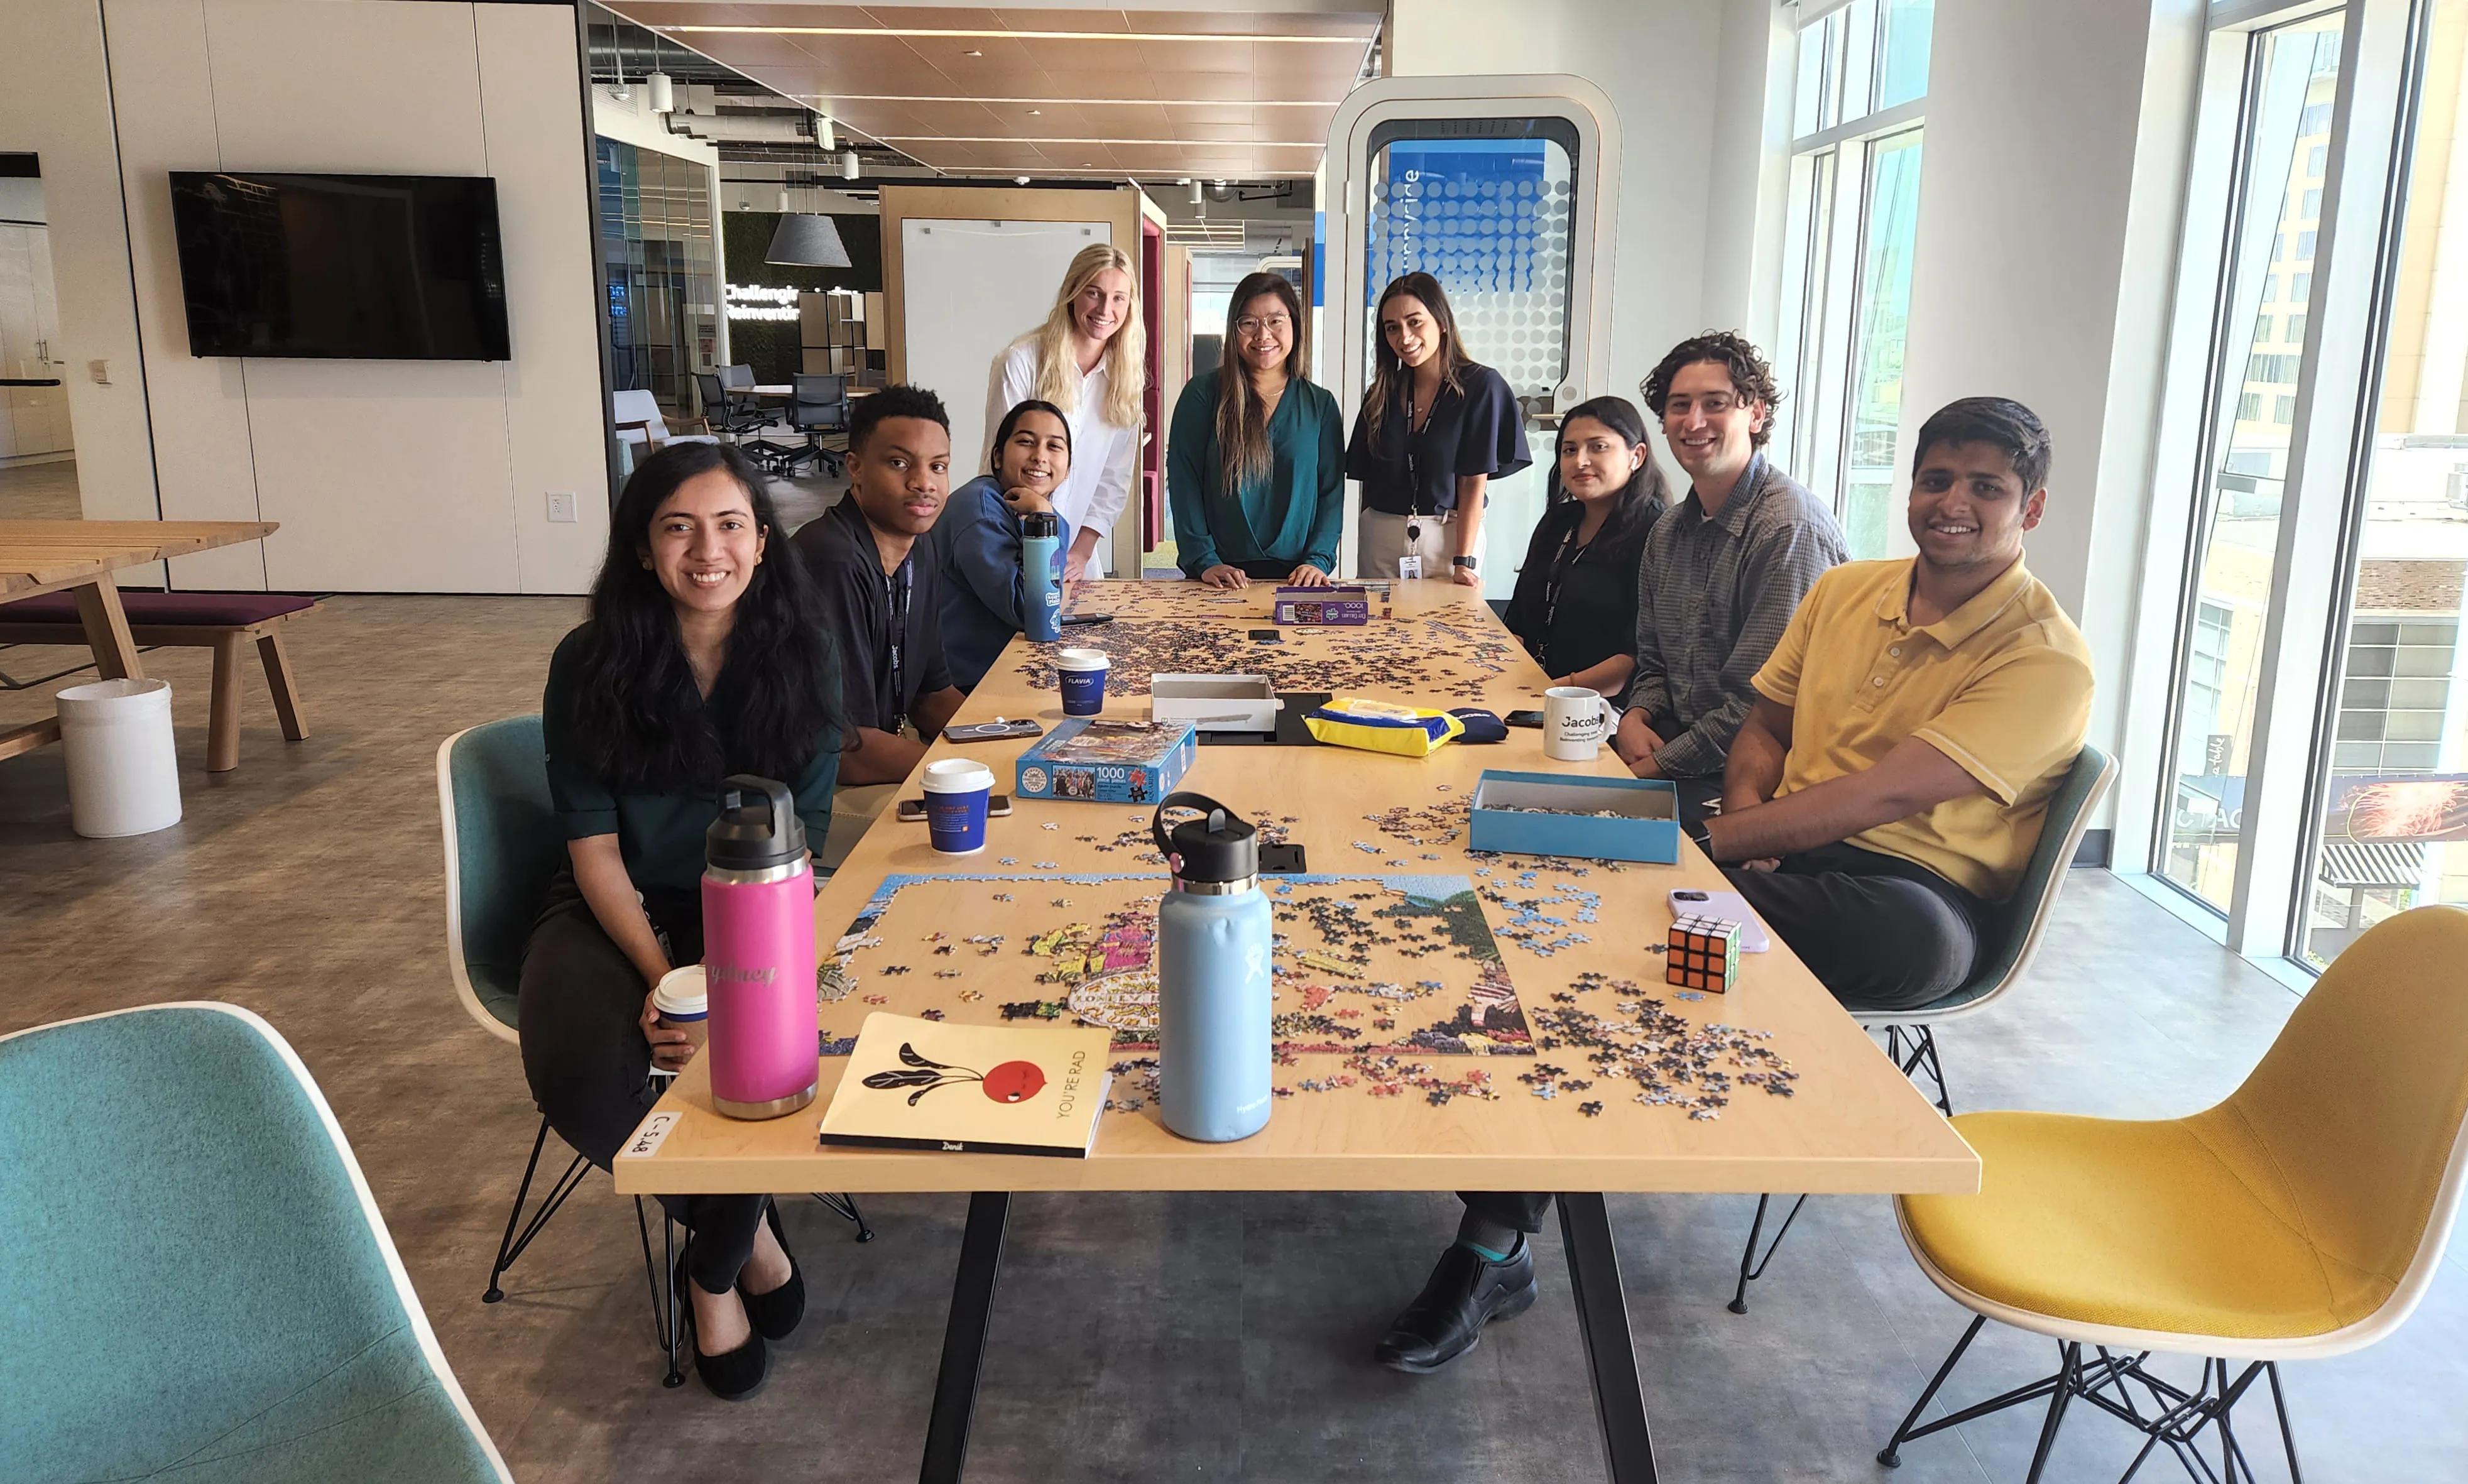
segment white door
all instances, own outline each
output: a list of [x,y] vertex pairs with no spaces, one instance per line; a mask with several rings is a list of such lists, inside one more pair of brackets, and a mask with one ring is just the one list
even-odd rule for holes
[[[1485,596],[1505,598],[1542,509],[1560,412],[1594,394],[1610,361],[1614,210],[1621,168],[1617,116],[1598,86],[1571,75],[1380,79],[1354,89],[1332,122],[1328,138],[1328,329],[1337,353],[1325,372],[1351,429],[1374,367],[1377,296],[1392,278],[1417,269],[1433,274],[1450,296],[1468,354],[1504,376],[1525,410],[1532,468],[1492,485],[1486,517]],[[1355,571],[1360,493],[1351,486],[1340,562]]]
[[[67,358],[61,347],[48,226],[27,226],[30,273],[34,297],[34,326],[37,334],[35,377],[60,379],[59,386],[31,389],[18,413],[21,432],[36,439],[38,446],[22,446],[20,452],[68,452],[74,444],[65,381]],[[26,406],[39,401],[40,414],[30,433]]]
[[[12,381],[39,376],[35,353],[39,339],[34,313],[31,256],[27,226],[0,224],[0,381]],[[25,404],[26,388],[0,385],[0,458],[11,458],[28,450],[17,429],[17,416]]]

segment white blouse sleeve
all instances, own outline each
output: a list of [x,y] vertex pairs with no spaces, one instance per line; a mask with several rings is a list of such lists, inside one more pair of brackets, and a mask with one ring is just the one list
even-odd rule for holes
[[[991,361],[986,408],[981,436],[989,446],[1009,409],[1034,394],[1035,365],[1033,343],[1024,338],[1010,344]],[[985,458],[989,449],[981,448],[973,451],[970,468]]]
[[1126,429],[1100,423],[1111,436],[1111,444],[1090,497],[1085,526],[1103,537],[1108,535],[1127,508],[1134,466],[1140,448],[1141,429],[1137,423]]

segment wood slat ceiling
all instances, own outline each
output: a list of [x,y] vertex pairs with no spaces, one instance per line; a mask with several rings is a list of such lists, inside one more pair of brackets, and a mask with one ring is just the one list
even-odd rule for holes
[[1382,17],[1375,7],[1351,14],[706,3],[702,0],[621,0],[610,9],[797,101],[824,107],[840,122],[934,168],[966,174],[1094,174],[1257,179],[1309,175],[1317,165],[1331,116],[1358,79]]

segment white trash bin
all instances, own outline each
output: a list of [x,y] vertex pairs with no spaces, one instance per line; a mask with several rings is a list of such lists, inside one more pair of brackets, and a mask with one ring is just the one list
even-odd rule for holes
[[182,811],[168,682],[160,679],[114,679],[68,687],[55,696],[66,760],[73,830],[86,837],[118,837],[152,833],[180,822]]

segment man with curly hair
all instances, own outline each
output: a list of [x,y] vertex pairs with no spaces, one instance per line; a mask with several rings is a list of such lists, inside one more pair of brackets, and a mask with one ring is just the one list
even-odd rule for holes
[[1634,672],[1612,747],[1636,776],[1673,779],[1680,788],[1683,810],[1692,817],[1717,793],[1731,742],[1757,697],[1751,682],[1817,576],[1844,559],[1843,538],[1830,509],[1771,462],[1764,451],[1780,390],[1759,351],[1736,332],[1707,331],[1676,345],[1646,377],[1641,390],[1693,488],[1647,537],[1640,568]]

